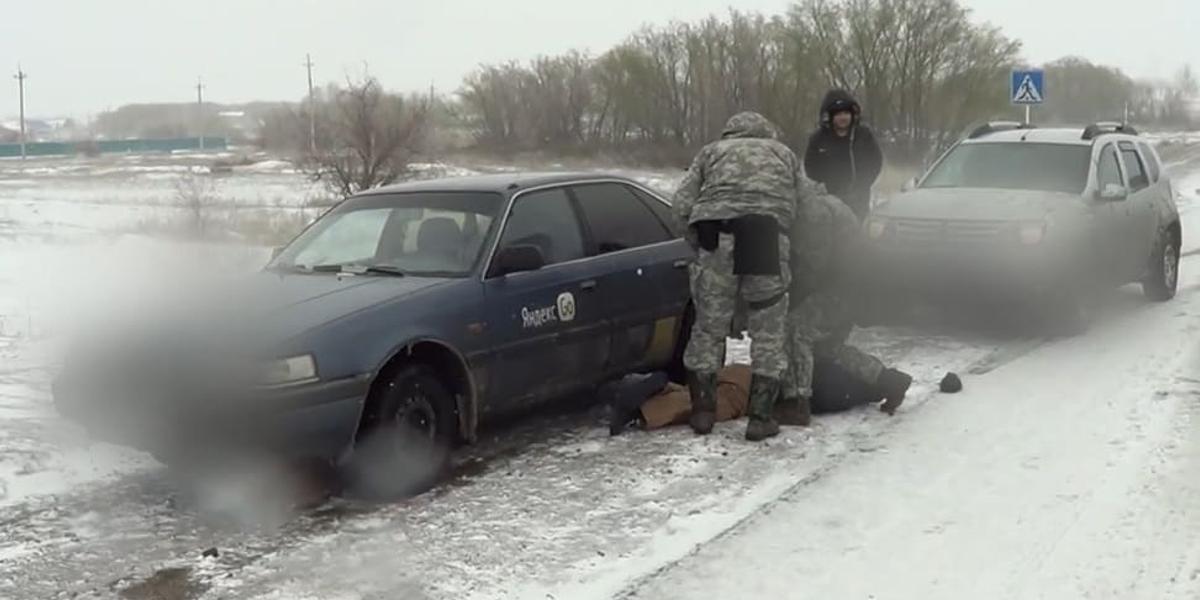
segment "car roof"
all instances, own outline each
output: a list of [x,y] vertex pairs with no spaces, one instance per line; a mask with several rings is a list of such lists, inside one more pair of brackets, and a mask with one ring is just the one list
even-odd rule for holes
[[386,186],[362,192],[358,196],[401,193],[424,192],[492,192],[507,194],[521,190],[550,185],[602,180],[615,180],[636,185],[636,182],[626,177],[603,172],[557,172],[514,172],[433,179],[408,182]]
[[1048,143],[1087,146],[1092,146],[1096,141],[1115,139],[1130,141],[1140,141],[1137,136],[1119,133],[1101,133],[1092,139],[1083,139],[1084,129],[1080,128],[1034,128],[1032,129],[1016,129],[993,132],[974,139],[964,140],[963,144],[992,143]]

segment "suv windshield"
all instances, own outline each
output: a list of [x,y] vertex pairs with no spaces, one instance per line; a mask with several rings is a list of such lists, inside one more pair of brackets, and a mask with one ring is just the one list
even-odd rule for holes
[[959,145],[929,173],[921,188],[953,188],[957,187],[1032,190],[1081,194],[1086,187],[1092,148],[1086,145],[1035,143],[973,143]]
[[447,192],[443,193],[414,193],[366,196],[349,200],[320,219],[288,246],[270,265],[270,269],[283,269],[401,274],[452,277],[466,276],[474,269],[503,201],[501,194],[484,192]]

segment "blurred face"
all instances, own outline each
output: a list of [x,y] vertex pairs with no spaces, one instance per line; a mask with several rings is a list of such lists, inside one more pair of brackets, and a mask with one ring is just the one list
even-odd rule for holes
[[852,124],[853,118],[853,114],[848,111],[842,111],[834,114],[832,117],[832,123],[835,129],[839,131],[848,131]]

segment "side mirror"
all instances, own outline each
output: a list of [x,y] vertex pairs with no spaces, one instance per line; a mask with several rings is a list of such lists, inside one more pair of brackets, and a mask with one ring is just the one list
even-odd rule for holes
[[273,261],[280,255],[285,248],[284,246],[276,246],[271,249],[270,260]]
[[1124,186],[1110,183],[1105,185],[1102,189],[1098,190],[1096,195],[1097,199],[1104,201],[1121,201],[1126,199],[1128,192]]
[[909,192],[915,190],[917,186],[918,182],[918,177],[914,177],[902,183],[901,190],[903,192]]
[[538,270],[545,266],[545,259],[540,248],[533,245],[514,245],[503,248],[497,255],[492,270],[494,276],[503,276],[508,274]]

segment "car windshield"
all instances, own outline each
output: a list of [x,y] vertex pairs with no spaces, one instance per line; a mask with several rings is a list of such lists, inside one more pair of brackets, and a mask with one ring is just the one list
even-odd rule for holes
[[465,276],[474,270],[503,201],[501,194],[482,192],[382,194],[351,199],[321,218],[287,247],[270,265],[271,269],[315,271],[343,271],[369,274],[456,277]]
[[929,173],[921,188],[982,188],[1032,190],[1081,194],[1086,186],[1092,148],[1085,145],[1034,143],[976,143],[959,145]]

